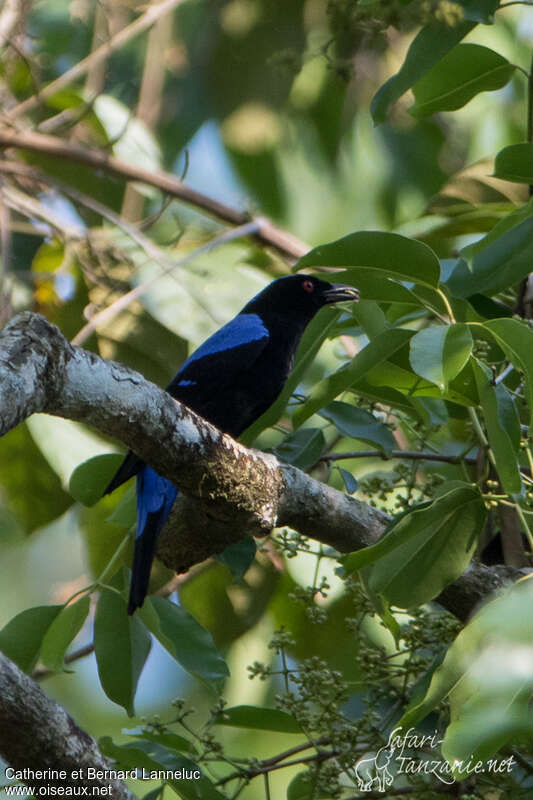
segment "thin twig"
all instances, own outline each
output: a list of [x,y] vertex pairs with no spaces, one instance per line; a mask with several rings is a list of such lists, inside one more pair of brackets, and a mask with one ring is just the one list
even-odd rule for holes
[[80,345],[84,343],[91,334],[99,327],[106,324],[118,313],[129,306],[134,300],[138,299],[148,291],[163,276],[170,273],[194,259],[222,245],[243,237],[253,235],[257,230],[257,221],[253,221],[225,232],[214,239],[188,253],[179,260],[172,262],[160,273],[145,283],[135,287],[120,297],[108,307],[97,313],[90,320],[76,335],[72,340],[72,344]]
[[329,462],[348,459],[365,458],[381,458],[382,460],[399,459],[406,459],[432,461],[447,463],[458,464],[465,462],[468,464],[475,464],[477,459],[473,457],[448,455],[424,451],[413,451],[392,449],[390,458],[380,450],[364,450],[336,453],[332,453],[322,456],[318,461]]
[[163,0],[163,2],[149,6],[146,12],[129,25],[120,31],[113,37],[41,90],[38,96],[34,95],[8,111],[8,119],[15,119],[35,109],[41,101],[46,100],[87,73],[89,69],[101,61],[106,59],[130,40],[147,30],[160,18],[175,9],[184,0]]
[[[0,130],[0,147],[11,147],[43,153],[56,158],[86,165],[128,181],[136,181],[150,185],[171,196],[202,210],[206,214],[233,225],[243,225],[250,222],[250,215],[246,212],[233,208],[189,187],[173,175],[166,172],[153,172],[120,160],[100,150],[91,149],[67,142],[59,138],[29,131],[21,132],[4,128]],[[254,220],[258,228],[255,236],[261,243],[275,248],[283,255],[296,260],[307,252],[309,247],[292,235],[280,229],[264,216],[256,216]]]

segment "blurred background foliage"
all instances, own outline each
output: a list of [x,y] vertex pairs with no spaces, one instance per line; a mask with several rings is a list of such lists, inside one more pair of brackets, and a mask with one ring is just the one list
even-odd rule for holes
[[[518,5],[497,10],[498,3],[431,0],[181,0],[147,29],[99,59],[93,54],[156,5],[126,0],[24,0],[13,21],[0,11],[2,127],[55,137],[69,146],[101,150],[134,167],[172,172],[196,190],[240,212],[263,215],[311,247],[358,230],[381,229],[417,238],[449,261],[527,201],[527,184],[493,177],[493,158],[498,149],[527,140],[528,70],[533,40],[533,11]],[[229,220],[120,175],[37,149],[3,150],[0,164],[1,322],[24,308],[41,312],[75,342],[136,369],[165,386],[189,353],[272,279],[286,273],[306,247],[271,248],[251,237],[225,236]],[[230,706],[274,707],[290,671],[315,674],[315,707],[302,686],[299,698],[314,736],[336,727],[356,755],[380,746],[385,730],[407,704],[415,708],[460,626],[437,607],[422,606],[383,627],[356,580],[340,581],[328,549],[284,531],[264,545],[242,579],[214,559],[173,582],[182,604],[209,631],[231,670],[222,694]],[[291,413],[322,379],[346,363],[377,331],[418,317],[407,296],[386,298],[384,283],[367,279],[361,303],[351,316],[328,311],[303,347],[309,357],[322,345],[310,368],[298,378],[288,412],[263,422],[248,438],[324,480],[392,513],[434,498],[440,483],[465,479],[464,464],[381,460],[394,447],[476,457],[464,400],[467,385],[456,386],[455,402],[444,404],[436,387],[421,400],[425,422],[415,421],[400,400],[421,384],[405,353],[360,389],[356,406],[367,415],[388,398],[397,414],[377,414],[375,426],[332,405],[293,434]],[[62,603],[100,575],[133,523],[131,489],[86,508],[68,492],[72,473],[85,461],[121,448],[78,424],[38,414],[0,440],[0,546],[2,574],[0,625],[31,606]],[[376,128],[369,107],[381,84],[399,70],[415,33],[424,25],[451,31],[473,19],[466,43],[485,45],[515,65],[458,110],[424,115],[427,88],[403,95]],[[151,719],[153,739],[167,746],[157,720],[185,719],[177,694],[197,709],[186,725],[199,731],[216,699],[156,643],[139,682],[135,712]],[[104,697],[92,653],[65,671],[46,679],[45,688],[92,734],[126,742],[124,711]],[[229,753],[265,759],[306,740],[283,718],[270,719],[265,711],[260,725],[250,716],[236,725],[211,725],[195,747],[213,757],[212,730]],[[241,787],[245,800],[286,796],[289,800],[357,796],[353,782],[338,790],[339,768],[322,767],[321,782],[310,790],[297,766],[271,772],[269,789],[260,779]],[[473,797],[527,797],[532,769],[525,760],[518,775],[477,780]],[[509,279],[487,303],[506,301],[511,315],[518,281]],[[88,58],[77,79],[43,95],[41,90]],[[330,462],[323,454],[370,448],[374,456]],[[72,651],[91,642],[91,622],[82,620]],[[426,728],[432,731],[449,712],[433,705]],[[413,796],[434,797],[430,784],[415,778]],[[500,622],[515,614],[514,598],[493,613]],[[453,754],[465,747],[459,726],[448,749]],[[152,587],[164,586],[172,576],[159,566]],[[479,730],[488,725],[478,701],[472,712]],[[520,718],[512,730],[530,735],[532,725]],[[286,698],[277,706],[294,717],[300,713]],[[402,657],[394,640],[395,623],[402,625]],[[319,686],[344,688],[320,698]],[[132,550],[129,543],[119,558],[128,565]]]

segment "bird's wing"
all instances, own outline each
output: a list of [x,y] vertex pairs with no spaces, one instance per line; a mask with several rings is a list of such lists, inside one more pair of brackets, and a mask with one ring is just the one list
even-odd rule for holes
[[232,384],[241,373],[248,371],[267,346],[270,336],[268,329],[259,315],[249,313],[238,315],[207,339],[187,360],[167,388],[170,394],[178,399],[183,398],[194,409],[194,386],[215,391]]
[[[238,375],[249,370],[261,354],[268,343],[270,333],[261,318],[255,314],[239,314],[210,337],[192,354],[182,366],[176,376],[166,389],[176,399],[182,400],[195,411],[195,399],[206,392],[215,393],[234,383]],[[132,477],[138,474],[145,464],[140,458],[130,451],[106,488],[104,494],[110,493]]]

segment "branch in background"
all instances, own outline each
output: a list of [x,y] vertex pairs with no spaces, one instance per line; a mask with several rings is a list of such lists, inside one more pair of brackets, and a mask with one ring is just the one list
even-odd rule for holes
[[362,458],[379,458],[386,461],[392,459],[403,459],[431,461],[455,464],[465,463],[473,465],[477,463],[477,459],[473,457],[448,455],[424,451],[415,451],[392,449],[390,458],[384,454],[382,450],[368,450],[352,451],[336,453],[330,453],[321,457],[318,461],[329,462],[351,459]]
[[[4,127],[0,132],[0,148],[12,147],[46,154],[56,158],[86,165],[113,175],[127,181],[136,181],[150,185],[169,195],[194,206],[217,219],[230,224],[239,226],[252,221],[249,214],[222,203],[187,186],[172,174],[160,171],[155,173],[122,161],[101,150],[91,149],[66,142],[59,138],[33,132],[18,132]],[[259,229],[255,237],[263,244],[273,247],[283,255],[292,259],[297,259],[308,251],[309,247],[291,235],[275,226],[271,221],[261,215],[254,218]]]
[[9,120],[13,120],[37,108],[41,102],[51,97],[60,90],[71,84],[79,78],[87,74],[88,70],[107,58],[129,41],[150,28],[158,19],[174,10],[184,0],[162,0],[164,1],[150,6],[145,12],[133,22],[121,30],[113,37],[45,87],[40,91],[38,96],[34,95],[8,111]]
[[[158,554],[169,567],[181,572],[246,535],[264,536],[277,526],[286,525],[345,554],[375,542],[387,526],[387,515],[314,479],[294,467],[279,463],[274,457],[246,448],[221,432],[134,371],[69,344],[57,328],[39,315],[24,312],[11,321],[0,335],[0,436],[35,412],[44,412],[86,423],[124,442],[160,473],[175,483],[188,497],[180,496],[161,538]],[[440,603],[464,620],[478,603],[496,589],[522,574],[516,569],[495,570],[473,563],[464,575],[441,595]]]
[[[112,770],[111,765],[102,755],[95,740],[79,727],[61,706],[45,695],[37,684],[4,655],[0,653],[0,717],[2,721],[0,728],[0,751],[4,759],[17,771],[29,767],[33,770],[64,770],[68,777],[64,780],[25,780],[25,784],[38,790],[40,786],[68,787],[87,788],[87,794],[93,794],[93,787],[112,787],[112,797],[116,800],[134,800],[134,796],[122,782],[111,778],[87,780],[88,768],[99,770]],[[71,773],[81,771],[85,777],[75,780]]]
[[31,5],[31,0],[5,0],[0,16],[0,49],[8,45],[15,35]]

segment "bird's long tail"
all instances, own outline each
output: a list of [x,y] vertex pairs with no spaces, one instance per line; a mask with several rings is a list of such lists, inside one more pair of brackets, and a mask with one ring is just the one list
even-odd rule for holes
[[141,607],[148,591],[152,563],[155,553],[157,538],[167,519],[178,492],[177,488],[169,481],[159,475],[150,467],[146,465],[138,474],[137,481],[137,535],[135,543],[132,577],[128,607],[128,614],[133,614],[137,608]]

